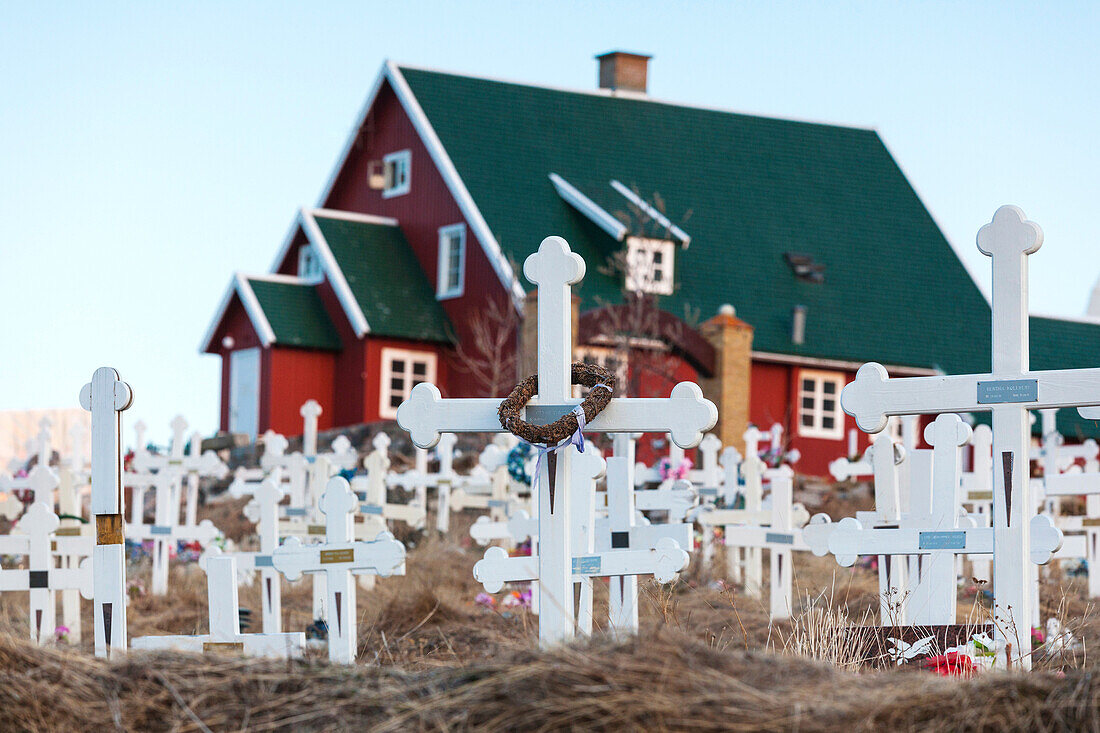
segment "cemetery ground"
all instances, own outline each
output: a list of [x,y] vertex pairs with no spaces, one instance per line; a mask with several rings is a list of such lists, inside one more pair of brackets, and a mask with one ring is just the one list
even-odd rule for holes
[[[25,640],[26,599],[18,594],[0,595],[0,730],[398,730],[472,728],[505,729],[652,729],[793,730],[880,729],[915,730],[1096,729],[1100,724],[1100,684],[1088,653],[1100,640],[1100,627],[1080,579],[1054,576],[1044,579],[1044,616],[1060,615],[1083,643],[1083,651],[1036,660],[1033,674],[986,673],[968,680],[905,669],[874,669],[859,662],[867,643],[845,628],[877,624],[877,574],[867,567],[840,568],[833,558],[797,553],[795,583],[799,597],[790,622],[769,625],[767,603],[700,575],[697,562],[673,585],[643,584],[641,637],[617,642],[605,634],[549,652],[538,652],[536,619],[524,608],[489,608],[475,601],[481,589],[470,572],[483,550],[466,541],[469,519],[456,521],[448,538],[409,535],[408,576],[380,579],[372,591],[359,590],[358,664],[351,668],[329,664],[322,649],[301,662],[249,660],[227,655],[196,656],[132,652],[111,664],[91,656],[91,643],[38,647]],[[169,595],[134,597],[128,612],[131,635],[206,631],[206,577],[196,563],[172,563]],[[284,585],[284,629],[301,629],[309,625],[309,580]],[[239,518],[243,500],[211,505],[203,511],[235,539],[243,539],[251,527]],[[960,588],[959,620],[980,621],[983,615],[981,599]],[[241,607],[259,609],[258,585],[240,587]],[[827,508],[841,516],[865,504],[833,499]],[[596,599],[596,618],[606,618],[606,589]],[[149,569],[138,567],[129,577],[147,577]],[[84,603],[86,629],[91,627],[90,604]]]

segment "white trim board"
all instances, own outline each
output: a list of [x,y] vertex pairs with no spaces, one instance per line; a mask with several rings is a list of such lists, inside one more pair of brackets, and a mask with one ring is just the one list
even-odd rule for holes
[[627,234],[627,227],[612,215],[593,201],[582,192],[569,183],[557,173],[551,172],[549,178],[560,197],[567,203],[607,233],[617,241],[622,242]]
[[299,214],[300,223],[307,238],[316,250],[327,278],[341,305],[357,337],[361,338],[371,331],[365,316],[323,235],[314,215],[320,211],[315,209],[302,209]]
[[681,244],[685,249],[690,243],[691,238],[681,229],[670,221],[665,215],[642,198],[632,190],[617,180],[610,180],[610,186],[630,202],[639,208],[672,236],[680,240]]
[[327,200],[374,103],[384,81],[388,81],[462,213],[473,235],[481,246],[504,287],[512,294],[513,306],[521,312],[526,293],[462,180],[438,137],[396,64],[388,59],[375,81],[365,103],[318,202],[321,207]]
[[[755,361],[779,363],[828,369],[841,369],[855,372],[866,362],[812,357],[759,351],[753,350],[750,355],[751,359]],[[933,376],[943,375],[941,371],[925,368],[884,364],[891,375]]]
[[254,279],[276,282],[286,282],[296,284],[303,284],[299,278],[282,275],[247,275],[236,271],[231,278],[213,319],[202,339],[199,350],[200,354],[208,351],[215,332],[222,321],[234,294],[238,295],[253,327],[257,334],[264,349],[276,341],[274,333],[248,281]]

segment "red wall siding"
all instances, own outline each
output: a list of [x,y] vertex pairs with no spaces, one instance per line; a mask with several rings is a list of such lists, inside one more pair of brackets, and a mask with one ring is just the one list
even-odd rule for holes
[[[228,431],[230,375],[230,352],[235,350],[262,346],[253,326],[238,297],[234,294],[224,317],[214,333],[210,353],[218,354],[222,358],[221,373],[220,417],[220,430]],[[234,341],[233,349],[227,349],[221,344],[225,336],[231,336]],[[261,410],[264,393],[261,385]]]
[[[753,361],[750,406],[750,420],[762,430],[766,430],[776,423],[783,425],[788,446],[800,450],[801,457],[795,468],[799,474],[828,477],[828,463],[847,454],[847,430],[856,426],[853,418],[843,414],[844,425],[843,438],[836,440],[800,436],[798,429],[798,381],[802,368],[798,366]],[[868,443],[866,435],[859,431],[859,444],[861,452]],[[847,383],[854,379],[854,372],[840,372]],[[812,371],[837,371],[825,369],[815,369]]]
[[334,399],[334,378],[336,357],[334,353],[275,346],[270,349],[270,381],[266,383],[265,402],[269,403],[268,421],[263,429],[269,428],[288,436],[301,435],[303,422],[300,412],[300,406],[310,399],[316,400],[324,410],[318,419],[318,428],[323,431],[333,427]]
[[[396,218],[431,284],[435,289],[438,252],[438,231],[440,227],[460,223],[467,223],[465,287],[463,296],[441,301],[460,340],[469,343],[471,321],[485,306],[485,296],[505,297],[505,292],[484,251],[465,219],[426,149],[389,85],[383,84],[357,145],[347,160],[325,205],[330,208]],[[366,184],[369,160],[381,160],[385,154],[404,149],[411,150],[411,191],[407,194],[387,199]],[[477,383],[469,375],[450,368],[447,381],[438,385],[443,393],[453,397],[480,396]],[[445,358],[452,359],[453,355],[448,352]]]

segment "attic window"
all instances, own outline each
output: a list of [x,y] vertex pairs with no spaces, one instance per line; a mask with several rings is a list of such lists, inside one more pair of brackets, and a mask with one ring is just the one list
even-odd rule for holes
[[383,161],[385,187],[382,193],[384,199],[409,193],[411,186],[411,150],[402,150],[384,156]]
[[298,278],[312,282],[320,282],[322,279],[322,269],[320,260],[314,247],[310,244],[304,244],[299,248],[298,255]]
[[673,293],[673,260],[675,247],[672,241],[635,237],[628,237],[627,242],[626,271],[626,286],[629,291],[668,295]]
[[824,273],[825,265],[814,262],[812,256],[803,254],[787,252],[783,256],[784,260],[791,269],[793,274],[798,278],[807,282],[820,283],[824,282]]

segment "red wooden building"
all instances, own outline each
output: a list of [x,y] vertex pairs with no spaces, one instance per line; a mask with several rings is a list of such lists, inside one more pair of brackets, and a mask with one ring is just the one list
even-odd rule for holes
[[[897,376],[989,369],[989,306],[874,130],[751,116],[654,100],[646,95],[647,57],[613,52],[600,57],[599,89],[570,91],[385,64],[316,207],[300,210],[267,275],[234,275],[200,348],[222,357],[221,428],[254,435],[269,428],[292,435],[300,430],[299,406],[310,397],[322,404],[321,429],[391,418],[415,382],[432,381],[448,396],[486,396],[485,380],[464,367],[488,313],[531,314],[529,286],[517,267],[546,235],[559,234],[588,262],[588,275],[578,290],[578,358],[614,363],[637,392],[662,394],[678,379],[699,380],[719,405],[722,440],[736,443],[746,424],[783,423],[807,474],[824,474],[828,461],[844,453],[853,421],[841,412],[838,393],[862,362],[877,360]],[[1032,318],[1034,368],[1093,366],[1100,362],[1100,329],[1083,322]],[[657,317],[631,326],[628,301],[641,296],[656,305]],[[649,350],[664,365],[645,374],[644,357]],[[522,325],[503,351],[524,342]],[[1079,420],[1063,430],[1095,432]]]

